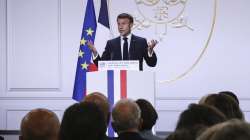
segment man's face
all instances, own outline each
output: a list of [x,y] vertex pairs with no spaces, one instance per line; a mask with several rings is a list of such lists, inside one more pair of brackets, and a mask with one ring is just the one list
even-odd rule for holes
[[127,36],[131,31],[132,25],[133,27],[132,22],[131,24],[128,18],[118,18],[117,21],[118,26],[118,30],[121,36]]

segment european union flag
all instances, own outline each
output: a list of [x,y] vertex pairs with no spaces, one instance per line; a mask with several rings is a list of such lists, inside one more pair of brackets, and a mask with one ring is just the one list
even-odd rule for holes
[[73,97],[71,97],[75,100],[80,101],[85,97],[86,93],[86,76],[87,72],[97,70],[97,67],[91,61],[92,53],[88,46],[87,45],[87,41],[91,41],[94,42],[96,32],[96,28],[97,26],[95,13],[93,0],[88,0],[87,3],[82,32],[80,43],[80,47],[78,57],[77,67],[76,71],[75,82],[74,86]]

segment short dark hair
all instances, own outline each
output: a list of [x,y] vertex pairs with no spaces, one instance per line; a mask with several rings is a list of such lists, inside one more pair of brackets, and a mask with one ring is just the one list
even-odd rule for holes
[[190,104],[188,108],[182,112],[180,116],[177,124],[176,129],[181,129],[185,128],[188,129],[192,128],[197,125],[204,126],[208,127],[224,121],[226,120],[225,115],[219,111],[217,109],[207,105],[191,104]]
[[204,104],[206,104],[212,106],[216,108],[223,113],[224,113],[227,118],[227,119],[231,119],[236,118],[244,120],[244,116],[240,108],[238,103],[231,97],[227,95],[223,94],[211,94],[205,99]]
[[[187,132],[191,134],[191,138],[187,138],[187,140],[190,139],[195,138],[206,129],[206,128],[222,122],[226,120],[226,118],[223,113],[222,113],[215,108],[206,105],[194,104],[190,104],[188,108],[182,112],[177,123],[176,130],[174,131],[184,130],[189,131]],[[183,133],[182,131],[179,132]]]
[[110,105],[108,100],[106,96],[99,92],[94,92],[89,94],[84,98],[83,102],[90,102],[96,104],[103,113],[105,118],[107,126],[109,124],[110,116]]
[[239,104],[239,100],[236,94],[231,91],[222,91],[218,93],[220,94],[227,95],[233,98],[237,103],[238,104]]
[[130,14],[126,13],[122,13],[117,16],[117,20],[120,19],[124,19],[125,18],[129,19],[130,23],[134,23],[132,22],[134,21],[132,16]]
[[141,117],[143,121],[142,122],[142,126],[141,124],[140,130],[151,130],[152,128],[155,124],[157,119],[158,119],[158,115],[155,109],[152,104],[148,101],[144,99],[139,99],[137,100],[136,101],[136,102],[140,108],[141,110]]
[[105,138],[106,126],[104,115],[97,106],[96,104],[88,102],[83,102],[81,103],[76,103],[67,108],[65,112],[64,113],[60,128],[59,137],[60,140],[80,140],[84,139],[89,140],[99,140]]

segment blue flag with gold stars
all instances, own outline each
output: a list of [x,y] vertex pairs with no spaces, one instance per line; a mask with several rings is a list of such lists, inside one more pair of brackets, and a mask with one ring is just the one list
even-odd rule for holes
[[80,43],[80,47],[78,57],[77,67],[76,71],[75,82],[74,86],[73,97],[72,98],[77,101],[81,101],[85,96],[86,94],[86,76],[87,72],[97,70],[97,68],[94,63],[91,62],[92,53],[90,49],[89,49],[87,45],[87,41],[91,41],[94,42],[96,32],[96,28],[97,26],[95,13],[93,0],[88,0],[87,3],[82,32]]

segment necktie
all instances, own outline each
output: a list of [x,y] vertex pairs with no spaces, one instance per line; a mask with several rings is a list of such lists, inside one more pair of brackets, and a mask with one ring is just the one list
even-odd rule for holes
[[129,38],[125,37],[122,39],[124,40],[123,49],[123,60],[128,60],[128,40],[127,39]]

